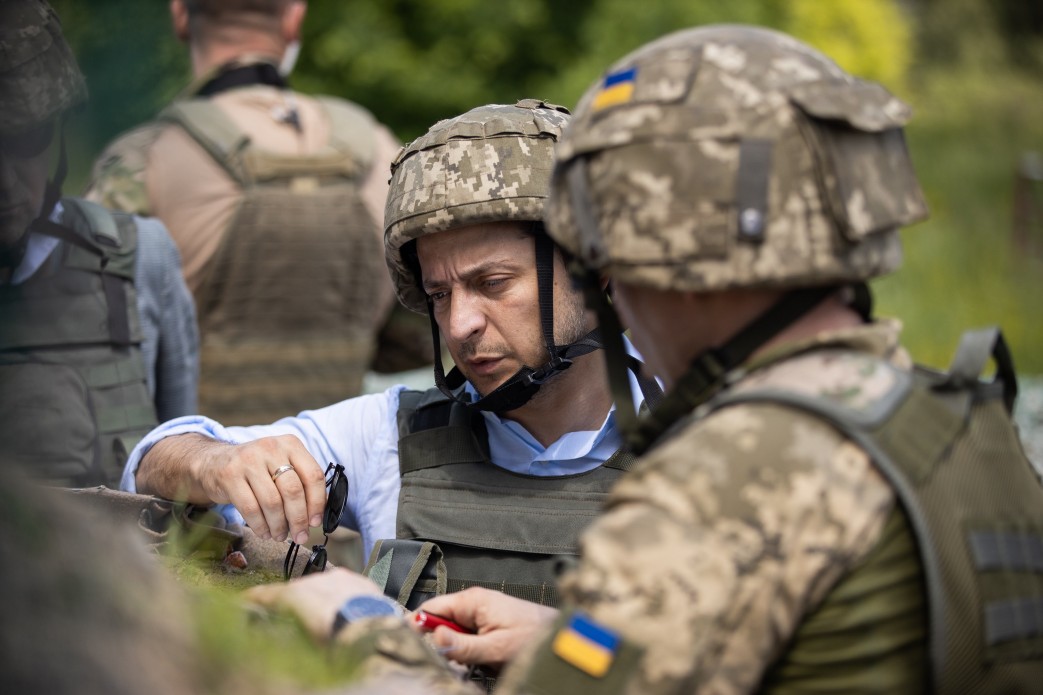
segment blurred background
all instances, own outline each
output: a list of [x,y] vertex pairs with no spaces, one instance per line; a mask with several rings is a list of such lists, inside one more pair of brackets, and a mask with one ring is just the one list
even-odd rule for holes
[[[362,103],[404,140],[416,137],[436,121],[480,104],[536,97],[571,107],[608,65],[635,47],[667,32],[704,23],[741,22],[777,27],[820,48],[856,75],[881,81],[916,110],[907,138],[931,207],[931,219],[904,232],[908,259],[902,272],[877,282],[878,313],[904,317],[906,338],[918,361],[945,367],[963,328],[1000,323],[1022,373],[1043,375],[1043,71],[1043,3],[1033,0],[656,0],[648,3],[620,0],[564,2],[557,0],[313,0],[309,7],[301,56],[291,81],[301,91],[333,94]],[[66,191],[77,194],[85,185],[91,161],[114,135],[150,117],[188,82],[187,56],[170,31],[167,3],[162,0],[52,0],[87,76],[92,99],[72,133],[73,170]]]

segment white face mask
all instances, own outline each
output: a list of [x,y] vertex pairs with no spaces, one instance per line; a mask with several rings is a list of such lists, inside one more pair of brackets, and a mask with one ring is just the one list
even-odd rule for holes
[[278,67],[279,74],[284,78],[289,76],[293,70],[299,56],[301,46],[299,41],[291,41],[287,46]]

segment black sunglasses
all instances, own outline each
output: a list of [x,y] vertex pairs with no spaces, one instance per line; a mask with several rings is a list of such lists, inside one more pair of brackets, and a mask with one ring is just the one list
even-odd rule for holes
[[55,132],[55,123],[48,121],[29,130],[14,134],[0,134],[0,148],[10,156],[17,159],[30,159],[43,153],[52,143]]
[[[331,463],[327,467],[325,474],[327,480],[326,485],[329,490],[323,513],[322,526],[325,537],[322,544],[312,546],[312,553],[301,574],[306,575],[324,570],[327,564],[327,557],[326,546],[330,534],[338,528],[343,508],[346,502],[348,491],[348,482],[343,465]],[[288,580],[293,574],[300,546],[292,541],[284,561],[284,577]]]

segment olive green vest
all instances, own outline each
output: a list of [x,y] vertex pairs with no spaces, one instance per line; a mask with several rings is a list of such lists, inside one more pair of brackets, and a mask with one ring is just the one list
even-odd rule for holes
[[242,198],[218,249],[205,270],[202,284],[196,296],[201,338],[200,412],[229,425],[268,422],[311,408],[324,406],[360,392],[362,380],[375,348],[375,336],[383,319],[377,289],[386,276],[380,230],[364,204],[359,190],[370,169],[373,156],[375,126],[369,113],[339,100],[319,99],[331,124],[331,139],[323,149],[309,156],[291,156],[269,152],[253,142],[214,104],[203,98],[177,102],[163,111],[160,119],[181,125],[241,187]]
[[3,465],[18,465],[50,483],[70,486],[117,485],[128,452],[139,439],[156,425],[156,415],[147,390],[145,367],[140,348],[142,336],[133,283],[138,232],[132,218],[82,200],[64,199],[61,224],[83,240],[83,247],[64,241],[33,276],[20,285],[0,285],[0,459]]
[[[396,538],[434,542],[436,555],[444,564],[444,577],[431,577],[442,584],[428,593],[454,592],[472,586],[483,586],[546,605],[557,605],[556,576],[560,563],[578,554],[578,536],[600,512],[611,486],[632,465],[633,455],[621,450],[596,469],[578,475],[546,477],[517,474],[491,463],[483,416],[433,389],[426,392],[403,391],[398,412],[401,486],[397,516]],[[378,547],[372,556],[371,565],[380,558]]]
[[[768,672],[761,686],[764,692],[795,693],[860,691],[966,693],[1040,692],[1043,687],[1043,486],[1025,455],[1009,414],[1017,390],[1014,372],[1002,336],[994,329],[966,334],[948,374],[920,368],[910,375],[880,362],[894,373],[898,385],[869,407],[856,410],[846,406],[843,395],[812,397],[781,391],[759,390],[728,394],[711,403],[711,409],[752,402],[780,403],[819,416],[866,451],[897,493],[900,504],[887,523],[877,548],[833,588],[822,604],[805,618],[786,650]],[[997,362],[997,379],[984,383],[977,378],[991,354]]]

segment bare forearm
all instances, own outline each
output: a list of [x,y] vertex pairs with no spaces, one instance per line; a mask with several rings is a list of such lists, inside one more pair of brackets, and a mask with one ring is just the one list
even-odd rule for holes
[[155,444],[142,459],[136,474],[136,483],[139,492],[171,499],[182,500],[198,504],[211,504],[215,502],[203,487],[202,478],[214,456],[233,446],[198,434],[183,434],[165,438]]
[[320,526],[326,498],[323,470],[295,435],[284,435],[265,437],[236,445],[224,443],[198,434],[183,434],[165,438],[156,443],[143,458],[135,476],[139,491],[173,499],[188,501],[197,504],[232,504],[259,537],[281,540],[291,536],[299,543],[307,542],[309,526]]

